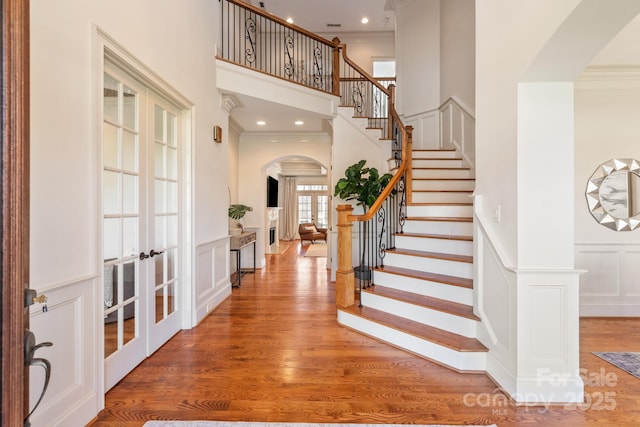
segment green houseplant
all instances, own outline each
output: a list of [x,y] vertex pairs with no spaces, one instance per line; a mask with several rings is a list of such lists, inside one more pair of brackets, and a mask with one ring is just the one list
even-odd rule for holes
[[[365,167],[366,160],[361,160],[358,162],[348,167],[345,171],[345,176],[337,181],[334,191],[334,196],[337,196],[344,200],[356,200],[358,205],[362,206],[365,214],[371,207],[393,176],[388,173],[381,175],[376,168],[371,168]],[[355,278],[366,280],[370,280],[371,276],[370,266],[365,265],[365,260],[366,246],[368,239],[365,237],[363,251],[361,255],[360,265],[354,268]],[[367,235],[367,221],[364,224],[364,234]]]
[[361,160],[358,162],[348,167],[345,171],[345,176],[337,181],[334,191],[334,196],[337,196],[346,201],[351,200],[356,200],[358,205],[363,206],[365,214],[392,178],[392,175],[388,173],[381,175],[376,168],[371,168],[365,167],[366,160]]
[[231,235],[238,234],[242,232],[244,228],[242,221],[242,219],[248,211],[253,211],[252,207],[242,204],[233,204],[229,206],[228,213],[228,217],[236,221],[230,222],[229,229]]

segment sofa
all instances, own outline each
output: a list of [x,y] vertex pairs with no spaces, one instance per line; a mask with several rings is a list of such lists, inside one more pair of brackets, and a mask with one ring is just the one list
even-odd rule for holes
[[313,223],[303,223],[299,225],[299,233],[301,242],[304,242],[305,240],[310,241],[313,243],[318,240],[322,240],[326,242],[327,234],[327,228],[319,228]]

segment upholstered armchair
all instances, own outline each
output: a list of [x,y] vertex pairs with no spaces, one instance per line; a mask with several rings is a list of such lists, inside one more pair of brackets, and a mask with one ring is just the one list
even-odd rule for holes
[[324,240],[326,243],[327,232],[327,228],[318,228],[315,224],[311,223],[303,223],[299,225],[299,233],[301,242],[308,240],[312,242],[312,243],[317,240]]

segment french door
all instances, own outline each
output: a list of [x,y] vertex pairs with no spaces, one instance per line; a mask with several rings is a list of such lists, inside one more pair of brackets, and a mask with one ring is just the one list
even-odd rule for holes
[[102,146],[103,170],[102,182],[103,198],[104,320],[105,390],[110,388],[173,335],[180,328],[179,309],[179,248],[178,240],[180,171],[179,166],[180,128],[179,111],[176,107],[109,62],[105,61],[103,100],[103,142]]
[[301,185],[297,185],[298,201],[298,219],[299,223],[307,223],[311,222],[315,223],[317,227],[328,228],[329,218],[329,197],[328,190],[326,185]]

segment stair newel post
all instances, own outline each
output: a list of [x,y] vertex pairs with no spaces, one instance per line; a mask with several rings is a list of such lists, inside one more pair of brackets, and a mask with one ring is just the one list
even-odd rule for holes
[[333,94],[337,96],[341,96],[340,83],[340,39],[337,37],[333,37],[332,41],[334,45],[333,50]]
[[344,308],[354,305],[354,295],[355,291],[354,284],[354,273],[352,265],[352,222],[349,217],[353,211],[353,206],[341,204],[337,206],[338,216],[338,264],[336,274],[336,306]]

